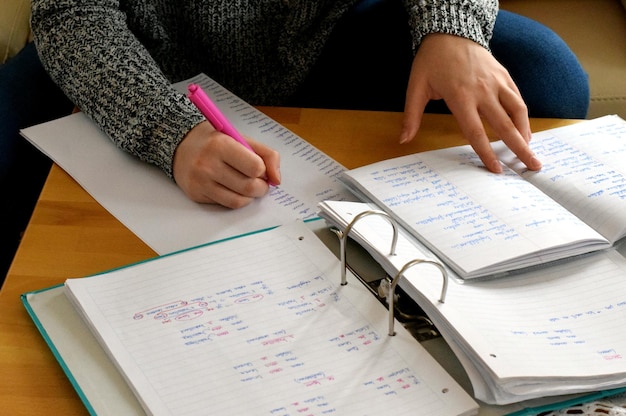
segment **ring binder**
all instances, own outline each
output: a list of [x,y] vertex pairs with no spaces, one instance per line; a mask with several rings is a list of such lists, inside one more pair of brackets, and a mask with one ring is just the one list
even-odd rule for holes
[[[371,215],[380,215],[388,220],[393,229],[393,238],[389,255],[392,256],[396,254],[396,248],[398,237],[397,223],[386,212],[377,210],[367,210],[356,215],[343,231],[336,229],[334,230],[340,241],[341,279],[341,285],[347,285],[346,276],[346,241],[349,234],[355,224],[362,218]],[[406,270],[415,265],[424,263],[436,265],[442,273],[443,281],[442,291],[439,302],[444,304],[447,291],[448,283],[448,275],[444,267],[439,263],[434,261],[423,259],[414,259],[405,264],[391,281],[387,280],[387,292],[386,294],[389,312],[389,327],[388,336],[395,336],[394,324],[395,290],[400,277]]]
[[[69,279],[61,286],[28,294],[22,300],[92,415],[205,414],[208,407],[214,414],[269,414],[330,413],[342,415],[382,414],[394,405],[416,414],[426,406],[433,415],[450,416],[477,414],[478,405],[404,327],[392,341],[379,334],[384,324],[384,306],[358,283],[341,287],[337,294],[331,280],[339,274],[340,262],[307,223],[296,221],[282,226],[199,246],[86,278]],[[204,306],[182,311],[165,324],[157,315],[183,306],[188,302],[202,302]],[[76,345],[66,340],[68,331],[75,335]],[[204,375],[210,372],[219,375],[207,381]],[[281,262],[286,255],[291,261]],[[136,319],[138,312],[145,319]],[[106,400],[114,396],[120,400]]]

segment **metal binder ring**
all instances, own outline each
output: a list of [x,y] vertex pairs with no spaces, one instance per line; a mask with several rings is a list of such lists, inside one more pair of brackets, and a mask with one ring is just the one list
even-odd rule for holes
[[395,335],[394,326],[394,315],[395,289],[400,278],[409,268],[415,265],[425,263],[434,265],[440,269],[443,279],[442,289],[439,302],[444,304],[447,291],[448,283],[448,275],[443,265],[435,261],[422,259],[414,259],[405,264],[391,281],[387,295],[387,300],[389,311],[389,335],[391,336]]
[[365,216],[374,215],[380,215],[387,219],[393,228],[393,238],[390,251],[390,255],[395,255],[395,253],[398,236],[397,226],[394,220],[385,212],[376,210],[370,210],[359,213],[354,218],[343,231],[337,231],[337,234],[340,240],[340,249],[341,271],[341,285],[347,285],[346,276],[346,270],[347,266],[346,261],[346,240],[355,223]]

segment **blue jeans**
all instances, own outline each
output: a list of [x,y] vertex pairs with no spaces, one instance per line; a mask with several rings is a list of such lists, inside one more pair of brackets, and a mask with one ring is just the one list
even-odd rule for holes
[[[361,0],[338,24],[329,43],[325,47],[316,66],[306,79],[302,87],[289,104],[305,107],[367,109],[372,110],[403,111],[405,94],[412,58],[411,39],[407,22],[407,14],[399,0]],[[509,72],[516,83],[528,107],[530,117],[585,118],[589,104],[589,91],[587,75],[570,49],[553,31],[533,20],[505,11],[499,11],[490,45],[494,56]],[[427,107],[428,112],[448,112],[445,103],[434,101]]]
[[527,18],[505,11],[500,11],[495,24],[493,37],[490,44],[493,54],[508,71],[518,87],[529,109],[530,117],[544,117],[581,119],[586,117],[590,98],[588,77],[574,54],[559,36],[548,28]]
[[2,283],[24,230],[28,222],[50,167],[50,160],[18,134],[20,129],[71,113],[73,105],[53,83],[44,70],[38,58],[34,45],[29,44],[18,54],[0,67],[0,192],[2,199],[0,206],[0,284]]

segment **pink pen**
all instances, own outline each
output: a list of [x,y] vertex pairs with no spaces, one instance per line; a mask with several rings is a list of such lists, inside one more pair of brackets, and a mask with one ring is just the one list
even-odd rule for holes
[[187,87],[189,92],[188,97],[202,113],[217,131],[221,132],[231,137],[238,142],[251,151],[254,152],[254,151],[244,138],[239,133],[199,86],[195,84],[191,84]]

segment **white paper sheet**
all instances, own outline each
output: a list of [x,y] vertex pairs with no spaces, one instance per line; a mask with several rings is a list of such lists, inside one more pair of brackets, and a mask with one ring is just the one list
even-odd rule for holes
[[22,130],[24,136],[66,171],[105,208],[159,254],[163,254],[244,233],[276,226],[295,219],[308,219],[316,216],[316,204],[323,199],[355,199],[335,178],[344,168],[318,149],[237,97],[205,75],[199,76],[175,85],[182,93],[190,81],[199,84],[216,103],[241,133],[263,142],[281,153],[282,184],[264,197],[241,209],[231,210],[219,206],[199,204],[188,199],[172,180],[156,167],[145,163],[118,148],[85,114],[80,113]]

